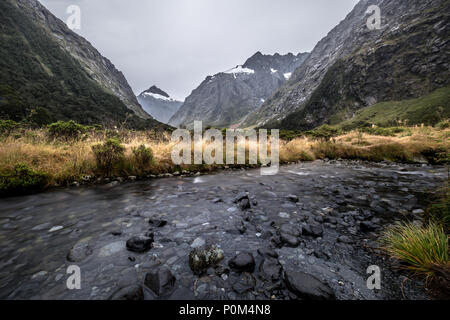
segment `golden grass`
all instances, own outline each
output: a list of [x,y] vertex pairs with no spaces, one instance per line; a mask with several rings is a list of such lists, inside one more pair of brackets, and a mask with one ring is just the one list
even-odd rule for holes
[[414,157],[420,156],[425,150],[436,150],[440,149],[449,152],[450,148],[450,141],[449,139],[450,129],[440,130],[430,127],[423,128],[408,128],[408,134],[400,133],[395,136],[379,136],[353,131],[337,137],[329,142],[302,137],[281,144],[280,155],[281,161],[289,162],[301,160],[328,158],[357,159],[379,161],[383,160],[404,161],[412,161]]
[[[333,158],[375,160],[388,160],[407,161],[418,155],[425,150],[436,150],[440,148],[447,151],[447,155],[450,148],[450,129],[440,130],[429,127],[423,128],[408,128],[408,134],[401,133],[393,137],[376,136],[354,131],[335,138],[332,142],[325,142],[309,138],[298,138],[288,142],[280,141],[280,159],[281,163],[311,160],[325,158]],[[36,130],[25,130],[0,139],[0,173],[10,170],[18,163],[24,163],[34,170],[46,173],[50,176],[50,185],[65,183],[80,179],[84,175],[96,175],[96,164],[92,149],[93,145],[105,142],[111,133],[102,132],[89,134],[84,140],[70,143],[58,141],[49,141],[45,128]],[[171,150],[173,145],[168,134],[156,134],[149,132],[116,131],[115,134],[126,148],[125,154],[127,159],[132,159],[132,148],[144,145],[152,149],[156,161],[149,169],[149,173],[155,174],[169,172],[179,169],[171,161]],[[136,174],[129,165],[129,169],[116,174]]]

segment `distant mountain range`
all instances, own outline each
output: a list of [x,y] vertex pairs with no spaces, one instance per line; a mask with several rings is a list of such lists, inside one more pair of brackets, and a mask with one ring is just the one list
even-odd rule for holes
[[18,121],[25,119],[35,107],[45,108],[54,120],[65,120],[72,119],[84,124],[122,125],[139,128],[147,128],[161,125],[142,109],[123,74],[115,68],[113,64],[99,53],[89,42],[69,29],[66,24],[57,18],[36,0],[1,0],[0,5],[0,36],[1,40],[0,53],[0,117]]
[[[410,124],[424,123],[431,124],[450,117],[450,101],[443,99],[426,99],[426,108],[404,109],[411,104],[403,101],[428,95],[440,88],[449,88],[450,18],[450,0],[361,0],[340,24],[330,31],[328,35],[319,42],[303,64],[294,72],[289,82],[285,84],[259,108],[247,117],[242,126],[259,126],[276,128],[308,130],[325,123],[336,124],[353,118],[357,110],[374,107],[373,111],[367,110],[362,114],[374,116],[359,117],[359,121],[371,122],[376,119],[391,123],[396,120],[408,120]],[[369,30],[366,23],[372,13],[366,13],[370,5],[378,5],[381,11],[381,29]],[[446,97],[441,92],[428,97]],[[402,101],[398,103],[387,103],[381,106],[381,102]]]
[[280,55],[281,54],[267,55],[258,52],[243,64],[226,71],[218,73],[213,76],[208,76],[186,99],[181,107],[170,120],[169,124],[177,127],[181,126],[190,128],[195,120],[202,120],[204,126],[224,127],[239,126],[248,114],[257,109],[281,86],[289,79],[291,75],[307,58],[308,53]]
[[178,101],[170,97],[167,93],[155,86],[151,86],[148,90],[144,91],[137,97],[138,101],[142,106],[145,111],[157,120],[163,123],[168,123],[170,118],[177,112],[183,103],[182,101]]

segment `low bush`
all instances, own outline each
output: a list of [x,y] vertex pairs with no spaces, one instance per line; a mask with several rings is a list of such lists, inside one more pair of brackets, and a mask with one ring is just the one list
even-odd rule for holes
[[125,147],[121,145],[119,140],[115,139],[108,139],[105,143],[92,146],[92,150],[95,156],[97,167],[99,170],[104,171],[107,175],[111,175],[113,169],[117,165],[123,160],[125,151]]
[[15,129],[19,127],[19,125],[17,122],[10,120],[1,120],[0,118],[0,135],[10,135]]
[[314,138],[321,139],[327,141],[329,141],[331,138],[336,137],[342,133],[343,132],[339,129],[328,125],[323,125],[313,130],[305,132],[305,136],[310,136]]
[[142,171],[146,169],[149,165],[153,163],[154,157],[153,152],[151,148],[148,148],[144,145],[140,145],[139,147],[135,148],[132,149],[133,157],[138,169]]
[[48,175],[41,172],[35,171],[30,168],[25,164],[20,163],[15,165],[13,169],[0,175],[0,195],[5,196],[14,195],[18,195],[26,193],[34,192],[44,188],[48,182]]
[[87,132],[87,127],[83,126],[84,125],[79,124],[72,120],[66,122],[60,121],[53,123],[48,126],[48,131],[50,139],[62,139],[67,141],[70,140],[75,140],[80,139],[83,134]]

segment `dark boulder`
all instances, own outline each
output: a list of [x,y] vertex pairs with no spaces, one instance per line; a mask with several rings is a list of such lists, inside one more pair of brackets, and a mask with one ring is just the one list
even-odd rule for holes
[[333,290],[328,286],[312,275],[301,272],[289,271],[284,271],[284,277],[285,283],[288,289],[298,297],[298,298],[308,300],[334,300],[335,296]]
[[145,277],[144,284],[145,286],[158,296],[166,296],[170,294],[174,290],[174,286],[176,281],[176,279],[170,271],[169,269],[163,267],[158,269],[148,272]]
[[233,258],[229,260],[228,264],[234,271],[243,272],[253,272],[255,267],[255,261],[253,256],[251,253],[247,253],[243,252],[244,253],[240,253]]
[[153,237],[143,236],[136,236],[126,241],[126,246],[128,250],[133,252],[142,253],[147,251],[151,249],[153,241]]

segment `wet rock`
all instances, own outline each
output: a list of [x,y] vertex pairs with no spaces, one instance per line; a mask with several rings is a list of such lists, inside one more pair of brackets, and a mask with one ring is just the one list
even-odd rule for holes
[[243,211],[251,208],[251,207],[249,199],[244,199],[239,202],[239,208]]
[[323,234],[323,227],[320,225],[316,225],[312,224],[314,225],[304,225],[302,228],[302,232],[305,236],[306,235],[314,237],[321,237]]
[[205,241],[205,240],[201,238],[197,238],[192,242],[191,247],[192,248],[198,248],[204,246],[206,242]]
[[334,300],[335,296],[333,291],[328,285],[323,283],[318,279],[312,275],[301,272],[289,271],[284,271],[284,278],[287,288],[299,298],[301,299],[314,300]]
[[108,257],[115,254],[119,252],[124,248],[125,242],[123,241],[119,241],[112,243],[105,246],[101,248],[98,255],[101,257]]
[[288,213],[284,212],[280,212],[279,215],[281,218],[288,219],[290,218],[290,215]]
[[131,285],[120,289],[114,293],[109,297],[109,300],[143,300],[144,298],[143,290],[141,286],[139,285]]
[[232,288],[236,293],[241,294],[251,291],[255,288],[256,284],[256,280],[252,274],[248,273],[242,273],[239,278],[232,286]]
[[173,275],[170,270],[162,266],[161,268],[148,272],[145,277],[144,284],[145,286],[158,296],[167,296],[173,291],[176,279]]
[[301,234],[301,232],[299,228],[294,225],[290,224],[282,224],[280,228],[280,234],[287,234],[291,235],[295,237],[299,237]]
[[258,252],[261,256],[266,257],[278,258],[278,253],[274,250],[272,248],[266,247],[267,248],[262,248],[258,249]]
[[194,274],[200,274],[207,270],[210,267],[212,267],[219,263],[224,257],[223,251],[214,245],[210,246],[196,248],[191,251],[189,255],[189,265]]
[[337,240],[338,240],[338,242],[346,244],[351,244],[355,242],[350,238],[348,236],[342,235],[343,236],[339,236]]
[[295,203],[299,202],[299,200],[298,196],[294,195],[290,194],[292,195],[288,195],[287,198],[291,201]]
[[89,241],[80,241],[74,245],[70,250],[67,256],[67,260],[71,262],[81,262],[93,253],[93,251],[88,242]]
[[290,247],[296,248],[294,247],[296,247],[300,244],[300,240],[296,237],[289,234],[282,233],[280,236],[280,240],[285,244]]
[[260,264],[258,269],[260,278],[267,281],[271,281],[275,282],[279,280],[281,276],[282,271],[282,267],[280,263],[276,259],[272,258],[265,258]]
[[228,275],[230,271],[230,269],[222,265],[220,265],[215,268],[215,272],[217,276]]
[[147,251],[151,249],[153,241],[153,237],[144,236],[140,235],[142,236],[137,236],[133,237],[126,242],[126,246],[128,250],[133,252],[142,253]]
[[149,223],[152,227],[158,228],[163,227],[167,224],[167,221],[164,220],[151,219],[150,218]]
[[359,224],[360,228],[363,232],[367,232],[374,231],[377,229],[377,225],[374,224],[374,223],[366,221],[364,221]]
[[249,200],[248,194],[243,192],[244,193],[239,193],[233,200],[233,202],[237,204],[238,203],[245,199]]
[[234,270],[238,272],[253,272],[255,267],[255,261],[253,255],[250,253],[243,252],[238,254],[233,258],[229,260],[228,265]]

